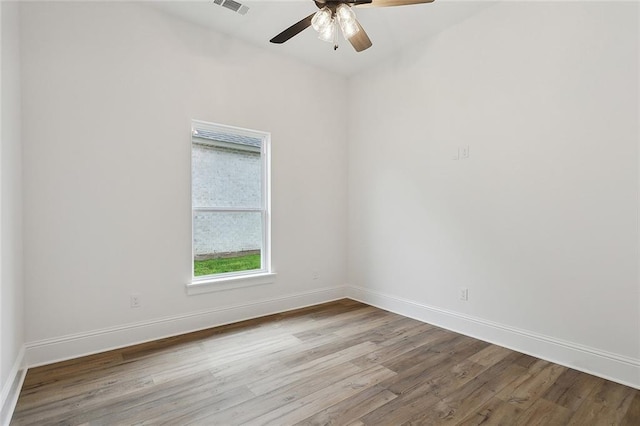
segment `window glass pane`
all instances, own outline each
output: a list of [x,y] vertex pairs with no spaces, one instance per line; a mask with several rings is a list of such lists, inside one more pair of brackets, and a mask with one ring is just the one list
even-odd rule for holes
[[198,143],[194,137],[192,153],[192,199],[193,207],[229,207],[262,208],[262,165],[260,147],[228,144],[224,146],[210,145],[214,142]]
[[194,276],[210,275],[221,273],[261,269],[262,231],[262,212],[209,212],[194,210],[193,225]]

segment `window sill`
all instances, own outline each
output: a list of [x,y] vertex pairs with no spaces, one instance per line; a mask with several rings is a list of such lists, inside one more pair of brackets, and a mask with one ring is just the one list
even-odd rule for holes
[[270,272],[256,274],[230,277],[219,278],[217,279],[195,280],[188,284],[186,286],[187,295],[192,295],[215,292],[254,286],[275,283],[276,273]]

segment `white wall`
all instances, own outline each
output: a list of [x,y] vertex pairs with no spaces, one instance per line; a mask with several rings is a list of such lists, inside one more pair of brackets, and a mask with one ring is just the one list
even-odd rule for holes
[[[339,297],[346,280],[346,79],[309,67],[182,21],[139,3],[29,3],[21,4],[23,102],[25,259],[28,355],[32,364],[173,333]],[[274,284],[194,296],[184,294],[191,272],[191,232],[190,187],[191,118],[272,132],[273,264],[278,277]],[[130,309],[129,295],[140,293],[143,307]],[[316,125],[319,111],[328,125]],[[319,271],[320,279],[313,280],[311,271]]]
[[[352,295],[388,308],[441,323],[456,329],[640,387],[640,319],[638,265],[638,3],[552,2],[506,2],[490,8],[436,36],[399,53],[394,59],[350,81],[349,212],[349,280]],[[469,145],[470,159],[451,160],[455,148]],[[457,299],[460,286],[470,289],[467,303]]]
[[20,109],[20,73],[19,52],[18,5],[11,2],[0,2],[1,30],[0,131],[0,266],[0,387],[2,391],[0,423],[5,421],[5,413],[10,410],[19,385],[22,351],[24,342],[23,327],[22,227],[22,166],[22,159],[20,139],[21,130]]

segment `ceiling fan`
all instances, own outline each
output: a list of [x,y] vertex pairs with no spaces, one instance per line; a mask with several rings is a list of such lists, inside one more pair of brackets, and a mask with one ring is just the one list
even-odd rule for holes
[[345,39],[349,41],[356,51],[360,52],[372,46],[372,42],[356,18],[352,7],[386,7],[430,3],[435,0],[313,0],[319,10],[286,29],[271,39],[271,43],[281,44],[298,34],[311,25],[319,34],[320,39],[329,42],[333,42],[334,50],[338,48],[337,35],[339,26]]

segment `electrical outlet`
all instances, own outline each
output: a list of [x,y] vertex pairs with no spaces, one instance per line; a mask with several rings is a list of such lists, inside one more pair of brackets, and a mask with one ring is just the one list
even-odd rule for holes
[[141,296],[138,294],[131,294],[130,299],[130,304],[131,308],[139,308],[141,305]]
[[459,295],[459,299],[463,301],[468,301],[468,289],[466,288],[460,288]]
[[314,280],[318,280],[320,276],[320,273],[317,271],[313,271],[312,274],[312,279]]
[[469,158],[470,152],[469,144],[460,148],[460,155],[462,159],[466,159]]

